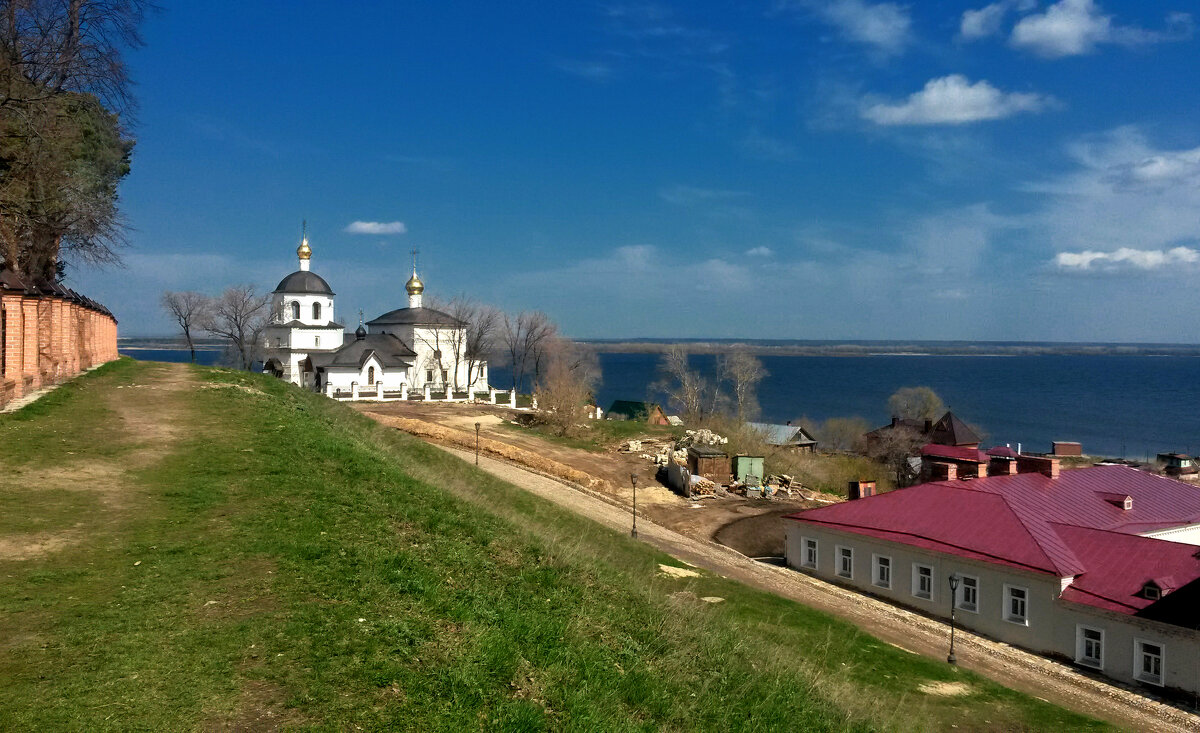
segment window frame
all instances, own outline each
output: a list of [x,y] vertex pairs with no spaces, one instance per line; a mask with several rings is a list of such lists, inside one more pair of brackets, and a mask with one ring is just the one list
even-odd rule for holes
[[291,306],[292,320],[300,320],[300,316],[301,310],[300,303],[297,299],[296,301],[292,301]]
[[[1005,583],[1003,587],[1004,589],[1004,596],[1003,617],[1007,622],[1022,626],[1029,626],[1029,588]],[[1014,599],[1013,591],[1019,591],[1024,594],[1021,600],[1022,606],[1024,613],[1019,617],[1014,616],[1012,612],[1012,602]]]
[[[836,564],[835,567],[835,574],[839,577],[847,579],[853,579],[854,563],[854,548],[849,546],[837,545],[835,551]],[[849,568],[848,572],[843,573],[843,560],[849,560]]]
[[317,321],[321,320],[322,305],[319,301],[314,301],[311,308],[312,320]]
[[[980,588],[979,577],[962,573],[958,573],[959,577],[959,584],[955,593],[954,606],[958,611],[965,611],[978,614],[981,605],[980,600]],[[973,586],[975,598],[973,607],[966,606],[964,601],[967,587],[966,579],[974,580]]]
[[[801,567],[815,570],[818,568],[819,546],[819,540],[815,538],[805,537],[801,536],[802,551],[801,558]],[[810,548],[812,557],[811,563],[809,559],[809,554]]]
[[[1103,628],[1091,626],[1084,624],[1076,624],[1076,663],[1090,668],[1100,670],[1104,670],[1105,642],[1105,632]],[[1087,640],[1084,634],[1089,631],[1099,633],[1099,658],[1094,660],[1085,654]]]
[[[912,565],[912,585],[911,590],[913,597],[929,601],[933,601],[936,584],[935,579],[936,575],[933,566],[923,563],[914,562]],[[920,581],[922,577],[920,573],[922,569],[928,570],[929,586],[929,591],[923,596],[920,589]]]
[[[874,553],[872,555],[872,586],[888,590],[892,589],[893,570],[892,557]],[[886,582],[881,577],[880,570],[886,567]]]
[[[1163,687],[1165,680],[1165,644],[1135,637],[1134,642],[1133,676],[1135,680],[1146,684]],[[1158,649],[1157,657],[1158,661],[1158,674],[1156,679],[1143,676],[1142,668],[1146,655],[1145,648],[1148,644]]]

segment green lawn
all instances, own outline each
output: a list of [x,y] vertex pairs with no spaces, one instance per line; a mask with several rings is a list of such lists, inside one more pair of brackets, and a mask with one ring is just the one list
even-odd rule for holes
[[628,439],[647,438],[665,439],[673,437],[678,438],[684,434],[685,429],[680,427],[650,425],[633,421],[600,420],[587,422],[587,427],[578,429],[573,435],[563,436],[557,435],[551,426],[541,424],[521,425],[509,422],[501,423],[502,428],[515,432],[529,433],[558,444],[591,452],[607,452]]
[[[1104,726],[954,668],[898,650],[821,613],[717,577],[670,579],[656,573],[669,557],[521,491],[425,444],[383,428],[341,405],[265,377],[183,366],[193,383],[173,392],[162,387],[177,368],[121,360],[76,381],[18,414],[0,417],[0,462],[9,469],[0,483],[0,543],[57,536],[62,546],[24,559],[0,559],[0,730],[158,730],[291,727],[426,730],[945,730],[1103,730]],[[968,684],[968,695],[938,698],[919,691],[923,682],[952,680]],[[715,595],[727,600],[712,606],[695,598]]]

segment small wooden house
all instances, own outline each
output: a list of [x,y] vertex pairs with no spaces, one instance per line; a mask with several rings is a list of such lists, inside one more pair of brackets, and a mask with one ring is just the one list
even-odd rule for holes
[[711,445],[693,445],[687,449],[687,463],[689,472],[707,479],[719,485],[729,485],[732,479],[730,458],[720,449]]
[[608,410],[608,420],[626,420],[654,425],[670,425],[667,417],[662,408],[657,403],[623,400],[615,400]]

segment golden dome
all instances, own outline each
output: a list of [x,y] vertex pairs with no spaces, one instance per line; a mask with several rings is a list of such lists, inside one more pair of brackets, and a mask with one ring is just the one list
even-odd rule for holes
[[406,289],[409,295],[417,295],[423,293],[424,287],[423,283],[414,270],[413,276],[406,282]]
[[312,252],[306,237],[305,236],[297,249],[297,255],[302,260],[307,260],[311,258]]

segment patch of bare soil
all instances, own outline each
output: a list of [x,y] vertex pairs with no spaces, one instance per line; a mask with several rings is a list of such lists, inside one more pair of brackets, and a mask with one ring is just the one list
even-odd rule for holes
[[223,578],[214,582],[212,587],[204,591],[198,591],[196,613],[206,620],[218,621],[243,619],[262,614],[272,613],[278,609],[278,602],[270,590],[277,564],[266,558],[247,558],[227,567]]
[[285,693],[283,688],[276,684],[260,680],[246,680],[242,684],[237,707],[233,714],[227,718],[208,722],[202,726],[202,731],[243,732],[277,731],[304,724],[305,720],[298,712],[284,705]]
[[72,527],[52,532],[13,533],[0,537],[0,560],[30,560],[71,547],[86,540],[90,529],[117,520],[136,508],[137,502],[132,482],[126,480],[126,472],[150,465],[169,453],[179,434],[177,424],[187,406],[179,397],[193,382],[185,365],[165,365],[148,373],[143,384],[119,386],[106,399],[120,422],[98,440],[127,441],[136,448],[117,459],[79,459],[48,468],[12,468],[5,478],[5,490],[20,492],[55,490],[95,493],[101,500],[99,510]]
[[52,553],[79,542],[82,537],[77,524],[76,528],[52,532],[11,534],[0,538],[0,560],[26,560]]
[[932,681],[920,684],[918,688],[921,692],[930,695],[944,697],[950,697],[961,696],[969,694],[971,690],[967,684],[960,682],[943,682]]

